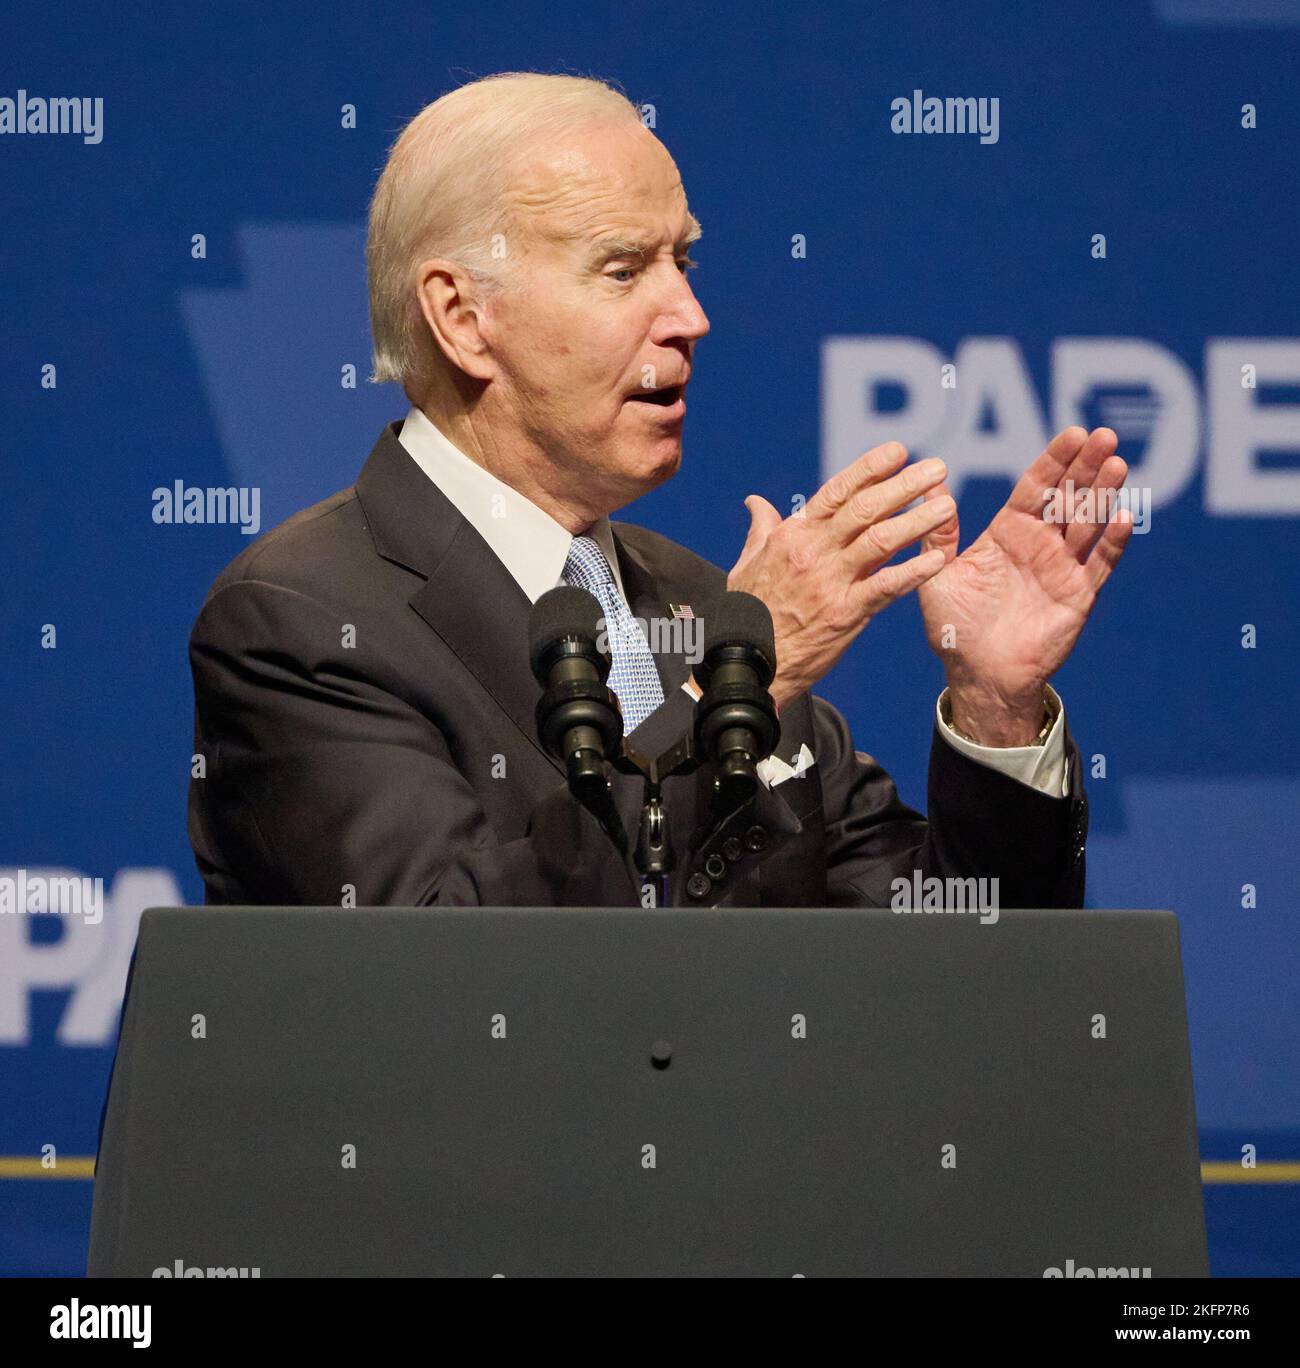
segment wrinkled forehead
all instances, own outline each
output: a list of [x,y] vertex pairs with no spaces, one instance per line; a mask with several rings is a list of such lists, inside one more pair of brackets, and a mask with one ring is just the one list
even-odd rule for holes
[[617,126],[595,125],[539,139],[519,153],[505,197],[512,220],[535,245],[581,250],[602,234],[623,229],[670,244],[698,236],[698,224],[690,213],[680,175],[668,151],[650,131],[637,123]]

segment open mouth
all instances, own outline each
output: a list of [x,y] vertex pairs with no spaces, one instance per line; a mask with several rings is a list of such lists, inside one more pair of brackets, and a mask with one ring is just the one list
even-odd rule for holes
[[672,407],[682,395],[683,386],[672,386],[656,390],[645,390],[637,392],[629,396],[629,400],[634,401],[651,403],[664,407]]

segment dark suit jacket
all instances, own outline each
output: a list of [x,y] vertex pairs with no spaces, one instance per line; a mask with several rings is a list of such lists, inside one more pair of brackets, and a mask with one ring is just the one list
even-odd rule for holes
[[[634,867],[568,793],[561,765],[542,750],[533,720],[539,689],[527,662],[528,599],[488,546],[399,444],[400,421],[381,434],[355,485],[292,517],[244,551],[215,581],[194,627],[189,645],[196,704],[196,751],[206,756],[206,775],[190,781],[189,834],[210,903],[357,905],[636,905],[642,901]],[[998,877],[1001,906],[1079,906],[1082,899],[1086,807],[1078,755],[1069,741],[1073,793],[1053,799],[965,757],[934,732],[929,773],[929,822],[901,802],[886,771],[855,748],[845,718],[828,702],[806,693],[782,711],[779,755],[791,759],[806,742],[816,762],[806,773],[760,793],[721,828],[709,825],[705,769],[665,781],[664,796],[678,858],[671,898],[673,905],[889,905],[896,876]],[[634,615],[667,617],[669,602],[704,603],[726,587],[726,572],[652,531],[614,522],[622,579]],[[637,730],[636,739],[678,735],[690,726],[695,703],[680,687],[692,668],[684,657],[657,656],[666,702]],[[687,880],[734,835],[744,851],[704,893],[688,896]],[[643,792],[640,778],[614,775],[615,800],[634,837]]]

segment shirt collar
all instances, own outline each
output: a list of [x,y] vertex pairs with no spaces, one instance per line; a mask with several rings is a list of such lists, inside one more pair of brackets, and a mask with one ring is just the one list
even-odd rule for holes
[[[418,407],[411,407],[399,434],[399,441],[418,466],[480,534],[532,603],[561,582],[573,535],[538,506],[460,451]],[[619,592],[626,602],[611,524],[604,514],[584,533],[599,544],[609,563]]]

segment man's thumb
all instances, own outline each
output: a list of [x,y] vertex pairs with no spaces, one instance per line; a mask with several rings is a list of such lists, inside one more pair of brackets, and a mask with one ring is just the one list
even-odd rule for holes
[[729,587],[734,588],[736,578],[758,554],[770,533],[783,522],[780,514],[762,495],[750,494],[743,502],[750,515],[751,521],[746,539],[735,565],[729,573],[728,581]]
[[752,542],[762,542],[782,521],[782,516],[774,506],[759,494],[750,494],[744,501],[744,505],[750,514],[751,522],[746,542],[746,547]]
[[[951,517],[924,535],[921,541],[922,554],[932,550],[943,550],[946,564],[956,557],[959,540],[959,515],[954,511]],[[924,502],[952,494],[945,482],[927,491],[922,497]]]

